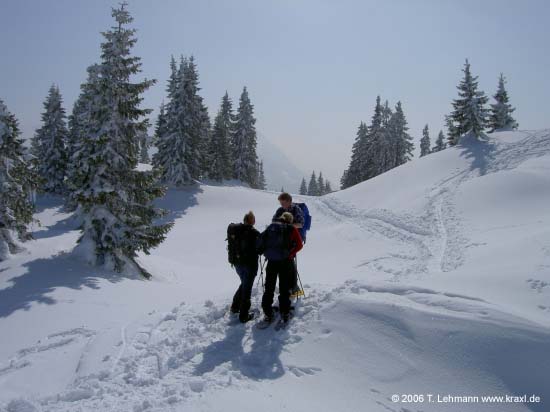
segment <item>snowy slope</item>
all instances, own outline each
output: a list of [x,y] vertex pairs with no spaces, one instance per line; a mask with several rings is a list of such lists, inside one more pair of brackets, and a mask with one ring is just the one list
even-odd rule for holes
[[[234,411],[325,411],[547,411],[550,405],[550,211],[550,131],[494,133],[485,144],[465,139],[462,145],[416,160],[353,188],[320,198],[305,198],[314,216],[313,229],[298,262],[308,297],[297,304],[297,316],[286,331],[259,330],[250,325],[235,324],[225,312],[237,278],[226,263],[225,227],[251,209],[257,214],[259,229],[267,224],[275,208],[277,194],[236,187],[213,186],[171,191],[160,202],[175,224],[166,241],[151,255],[140,260],[155,276],[151,282],[123,277],[84,265],[70,254],[78,235],[72,217],[62,211],[56,199],[42,199],[35,241],[26,244],[27,252],[0,264],[0,410],[13,411]],[[449,395],[539,395],[543,403],[392,403],[391,394]],[[258,307],[259,292],[256,288],[252,305]]]

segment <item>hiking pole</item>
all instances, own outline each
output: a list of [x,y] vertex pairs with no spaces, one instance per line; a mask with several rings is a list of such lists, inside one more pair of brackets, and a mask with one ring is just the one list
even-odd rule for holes
[[264,293],[265,291],[265,287],[263,275],[264,269],[265,261],[262,263],[261,255],[259,258],[261,271],[260,276],[261,281],[262,285],[262,289]]
[[300,275],[298,269],[298,263],[297,256],[295,257],[296,267],[296,272],[298,281],[299,283],[301,291],[302,289],[303,298],[305,299],[306,297],[305,290],[304,290]]

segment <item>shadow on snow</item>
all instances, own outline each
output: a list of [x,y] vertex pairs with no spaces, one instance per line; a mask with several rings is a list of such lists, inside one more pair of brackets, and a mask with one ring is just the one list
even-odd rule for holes
[[167,214],[157,221],[159,224],[172,223],[177,219],[182,217],[186,214],[188,209],[194,206],[198,205],[197,196],[203,192],[203,189],[198,185],[188,186],[190,187],[176,188],[168,189],[165,195],[155,201],[155,205],[165,210]]
[[73,289],[80,289],[84,288],[99,289],[99,279],[105,279],[111,282],[117,282],[124,278],[121,275],[104,269],[86,265],[73,257],[71,253],[67,253],[47,258],[38,259],[22,264],[26,269],[25,273],[8,280],[13,284],[0,290],[0,318],[6,317],[18,310],[28,310],[33,303],[52,305],[56,303],[56,299],[48,295],[58,288],[63,287]]
[[228,326],[224,338],[209,345],[204,351],[201,363],[196,366],[193,374],[200,375],[213,371],[216,367],[230,361],[232,369],[237,370],[243,375],[254,380],[277,379],[284,375],[285,370],[280,357],[289,333],[285,331],[261,330],[253,326],[251,334],[252,344],[249,352],[244,352],[243,341],[247,331],[243,325]]
[[481,139],[469,134],[464,136],[460,140],[459,145],[462,150],[461,155],[467,159],[471,160],[470,171],[478,171],[479,175],[482,176],[488,173],[492,162],[495,157],[497,147],[495,143],[488,139]]

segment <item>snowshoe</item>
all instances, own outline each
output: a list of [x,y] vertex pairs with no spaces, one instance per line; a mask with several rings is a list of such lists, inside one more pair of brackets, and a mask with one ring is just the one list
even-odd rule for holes
[[298,288],[293,290],[292,289],[290,296],[291,299],[295,299],[301,297],[303,297],[305,294],[303,289]]

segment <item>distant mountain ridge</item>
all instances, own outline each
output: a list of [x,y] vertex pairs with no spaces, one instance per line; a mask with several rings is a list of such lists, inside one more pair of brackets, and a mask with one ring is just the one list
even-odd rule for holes
[[286,154],[269,139],[260,133],[258,133],[258,146],[257,150],[259,159],[264,162],[264,170],[267,182],[267,189],[272,190],[280,190],[282,186],[286,190],[293,193],[298,193],[300,184],[302,179],[306,174],[288,158]]

